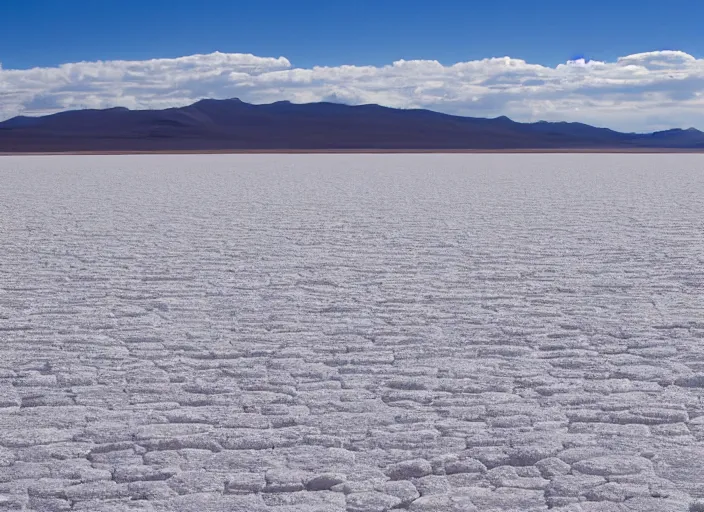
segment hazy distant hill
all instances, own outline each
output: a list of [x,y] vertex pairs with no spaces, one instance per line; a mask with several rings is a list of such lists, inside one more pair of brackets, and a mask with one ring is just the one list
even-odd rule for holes
[[223,100],[206,99],[185,107],[160,110],[130,110],[123,108],[69,111],[42,117],[18,117],[0,123],[0,152],[85,151],[213,150],[336,149],[578,149],[626,149],[649,148],[676,149],[704,149],[704,133],[694,129],[678,129],[646,134],[623,133],[579,123],[517,123],[505,117],[490,119],[454,116],[421,109],[405,110],[388,108],[377,105],[350,106],[332,103],[295,104],[284,102],[261,105],[248,104],[237,99]]

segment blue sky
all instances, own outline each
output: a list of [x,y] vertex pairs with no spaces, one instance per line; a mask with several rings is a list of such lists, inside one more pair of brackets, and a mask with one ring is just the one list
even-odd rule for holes
[[416,0],[299,0],[0,0],[0,120],[17,115],[41,115],[67,109],[124,106],[131,108],[161,108],[184,105],[205,97],[221,98],[236,97],[255,103],[289,100],[296,102],[335,101],[353,104],[374,103],[401,108],[426,108],[454,114],[482,117],[505,115],[520,121],[578,121],[628,131],[644,131],[693,126],[704,130],[704,0],[596,0],[580,2],[569,0],[420,1]]
[[381,65],[399,59],[434,59],[447,63],[505,55],[551,66],[580,55],[607,61],[623,55],[653,50],[674,49],[704,57],[704,1],[602,0],[504,0],[480,1],[354,0],[350,1],[278,0],[1,0],[0,5],[0,60],[5,68],[25,68],[85,60],[171,57],[216,51],[251,53],[266,56],[284,55],[296,66],[355,64]]

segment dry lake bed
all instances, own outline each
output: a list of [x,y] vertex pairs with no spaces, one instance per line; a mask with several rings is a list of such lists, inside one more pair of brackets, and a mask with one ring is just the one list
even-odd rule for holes
[[30,156],[0,158],[0,510],[66,511],[327,512],[437,511],[702,512],[704,504],[704,155],[566,155],[272,155]]

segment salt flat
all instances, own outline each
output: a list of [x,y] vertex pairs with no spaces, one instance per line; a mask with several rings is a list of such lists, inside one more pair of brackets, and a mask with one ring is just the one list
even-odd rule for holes
[[0,510],[323,512],[440,511],[702,511],[704,488],[704,156],[684,155],[184,155],[176,156],[2,157],[0,166]]

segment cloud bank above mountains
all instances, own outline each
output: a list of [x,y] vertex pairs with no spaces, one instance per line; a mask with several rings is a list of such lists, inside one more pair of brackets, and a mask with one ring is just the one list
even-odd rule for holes
[[621,57],[614,62],[576,60],[550,67],[507,57],[478,60],[446,65],[430,60],[400,60],[384,66],[350,66],[296,68],[285,57],[271,58],[247,54],[221,53],[139,61],[105,61],[70,63],[54,67],[26,69],[0,69],[0,121],[18,115],[42,115],[68,109],[124,107],[135,109],[183,106],[203,98],[239,98],[250,103],[267,103],[284,99],[299,103],[321,101],[331,101],[352,104],[375,103],[398,108],[426,108],[452,114],[482,117],[505,115],[519,121],[579,121],[626,131],[646,131],[691,126],[704,129],[704,60],[679,51],[655,51]]

